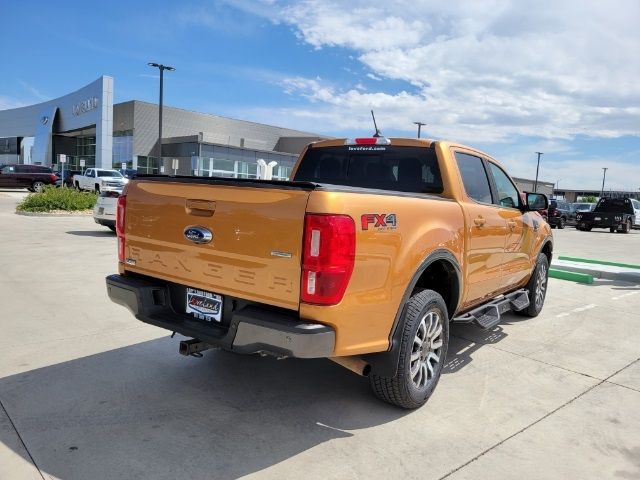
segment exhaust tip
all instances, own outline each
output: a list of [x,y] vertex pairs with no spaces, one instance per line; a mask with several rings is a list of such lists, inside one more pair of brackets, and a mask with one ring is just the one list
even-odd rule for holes
[[371,366],[366,362],[359,357],[355,356],[347,356],[345,357],[334,357],[328,358],[332,361],[353,372],[357,374],[365,377],[369,375],[371,370]]

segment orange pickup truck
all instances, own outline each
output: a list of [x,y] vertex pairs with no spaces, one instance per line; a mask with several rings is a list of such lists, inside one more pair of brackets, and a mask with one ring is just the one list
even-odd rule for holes
[[380,399],[405,408],[415,408],[425,403],[437,384],[446,357],[450,322],[473,323],[483,328],[493,328],[507,310],[535,317],[543,307],[553,246],[550,228],[537,212],[549,206],[545,195],[519,192],[502,167],[490,156],[471,148],[450,142],[398,138],[370,137],[311,143],[300,156],[289,181],[279,181],[171,176],[141,176],[129,182],[118,201],[117,214],[119,273],[106,278],[110,299],[129,308],[137,319],[192,338],[180,343],[180,353],[200,356],[207,348],[221,348],[240,353],[272,354],[279,357],[328,358],[369,378],[373,390]]

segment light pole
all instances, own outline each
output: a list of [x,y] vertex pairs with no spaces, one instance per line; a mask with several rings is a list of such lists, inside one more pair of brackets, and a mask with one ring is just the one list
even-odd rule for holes
[[559,179],[556,181],[556,185],[555,189],[558,190],[559,188],[559,181],[563,179]]
[[600,197],[601,199],[603,196],[604,188],[605,184],[606,172],[608,169],[608,167],[602,167],[603,171],[603,178]]
[[159,101],[159,122],[158,145],[158,158],[161,164],[162,162],[162,130],[163,108],[163,76],[164,70],[175,71],[174,67],[156,63],[151,61],[148,65],[155,68],[158,68],[160,73]]
[[543,155],[543,152],[534,152],[538,155],[537,160],[537,164],[535,181],[534,188],[534,193],[537,193],[538,175],[539,171],[540,159],[541,155]]
[[426,125],[428,124],[418,121],[417,121],[412,122],[418,126],[418,131],[417,138],[421,138],[421,127]]

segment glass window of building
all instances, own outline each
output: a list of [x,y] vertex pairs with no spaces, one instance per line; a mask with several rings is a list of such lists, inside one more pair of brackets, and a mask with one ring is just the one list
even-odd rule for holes
[[112,154],[112,164],[113,168],[122,168],[122,164],[125,163],[128,169],[133,167],[133,130],[127,130],[125,131],[117,131],[113,133]]

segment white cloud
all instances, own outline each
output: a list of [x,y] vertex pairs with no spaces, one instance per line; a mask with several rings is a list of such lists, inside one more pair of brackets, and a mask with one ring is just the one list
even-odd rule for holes
[[[299,37],[315,48],[344,47],[355,51],[357,58],[370,72],[367,76],[372,79],[385,78],[404,81],[414,87],[398,93],[363,91],[340,87],[316,79],[307,83],[298,77],[283,82],[289,94],[297,93],[323,107],[322,116],[335,111],[342,120],[337,126],[344,128],[354,127],[352,118],[374,106],[393,128],[408,130],[413,119],[432,123],[431,131],[442,136],[487,141],[507,140],[514,135],[568,138],[578,135],[609,137],[640,134],[640,65],[637,56],[640,46],[640,30],[636,27],[640,12],[640,3],[633,0],[615,0],[606,4],[596,1],[539,2],[533,7],[529,2],[504,0],[447,2],[370,1],[304,0],[290,4],[280,3],[280,20],[291,25]],[[292,111],[293,115],[306,116],[306,111]]]

